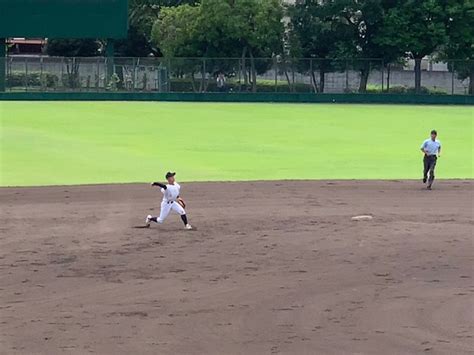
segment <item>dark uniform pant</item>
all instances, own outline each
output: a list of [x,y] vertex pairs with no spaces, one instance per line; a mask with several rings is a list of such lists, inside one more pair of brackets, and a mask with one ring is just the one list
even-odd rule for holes
[[423,173],[424,179],[428,179],[429,184],[431,185],[434,180],[435,176],[434,172],[437,160],[437,156],[435,155],[425,155],[423,160],[424,166],[424,171]]

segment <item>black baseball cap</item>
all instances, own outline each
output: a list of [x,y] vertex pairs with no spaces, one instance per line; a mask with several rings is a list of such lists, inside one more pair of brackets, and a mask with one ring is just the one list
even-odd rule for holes
[[167,179],[176,175],[176,172],[167,172],[165,176],[166,180]]
[[437,131],[436,130],[432,130],[431,133],[432,134],[437,135]]

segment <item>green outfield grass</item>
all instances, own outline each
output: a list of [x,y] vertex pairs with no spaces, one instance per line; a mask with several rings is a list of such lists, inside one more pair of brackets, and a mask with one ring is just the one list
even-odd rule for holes
[[269,179],[417,179],[421,177],[421,153],[418,148],[432,128],[437,128],[444,152],[437,165],[438,178],[473,178],[473,147],[472,143],[474,107],[367,105],[267,104],[121,102],[0,102],[1,134],[1,165],[0,186],[141,182],[161,179],[167,170],[176,170],[180,181],[262,180]]

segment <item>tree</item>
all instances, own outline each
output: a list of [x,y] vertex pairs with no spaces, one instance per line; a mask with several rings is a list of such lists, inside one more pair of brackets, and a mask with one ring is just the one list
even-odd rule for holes
[[76,57],[91,57],[99,55],[100,44],[97,40],[93,39],[49,39],[47,43],[46,49],[46,53],[51,56]]
[[[152,41],[155,46],[160,47],[161,51],[165,58],[188,57],[199,57],[203,56],[202,45],[200,38],[198,22],[200,7],[185,4],[175,7],[165,7],[161,10],[157,20],[154,24],[152,30]],[[189,75],[193,87],[193,91],[198,92],[205,91],[206,87],[205,72],[201,61],[185,58],[181,59],[173,59],[172,69],[176,76],[181,77],[185,75]],[[195,72],[201,72],[201,79],[198,90],[195,80]]]
[[469,77],[469,86],[468,93],[474,96],[474,4],[464,0],[449,0],[442,3],[444,4],[443,10],[446,15],[445,23],[446,23],[447,42],[440,48],[440,58],[446,60],[455,59],[455,61],[449,63],[452,70],[457,72],[459,78],[462,79]]
[[[233,19],[235,28],[230,35],[235,38],[241,50],[242,66],[241,70],[244,77],[244,83],[250,82],[252,91],[256,93],[256,76],[257,72],[263,72],[267,70],[271,63],[255,60],[256,57],[271,57],[281,53],[283,49],[283,44],[284,26],[282,21],[283,15],[283,9],[279,0],[263,0],[259,1],[249,0],[233,0],[232,13],[235,14]],[[250,78],[248,78],[245,64],[247,55],[250,60]]]
[[118,47],[117,55],[121,55],[125,52],[132,56],[146,56],[151,53],[156,54],[161,54],[159,48],[153,48],[152,46],[151,35],[153,24],[156,20],[162,8],[167,7],[174,7],[186,4],[194,4],[198,3],[198,0],[129,0],[129,32],[126,40],[121,40]]
[[[341,26],[339,21],[333,21],[332,11],[333,7],[329,1],[321,1],[303,0],[290,7],[288,12],[290,19],[290,55],[293,57],[316,58],[316,60],[311,59],[297,62],[299,69],[310,73],[312,85],[315,92],[324,92],[325,80],[325,74],[334,69],[333,60],[335,56],[338,42],[346,40],[350,34],[345,26]],[[319,84],[316,79],[315,74],[315,70],[319,70]]]
[[447,41],[446,26],[446,15],[441,4],[444,0],[397,0],[396,5],[389,10],[385,18],[385,31],[386,36],[385,41],[389,41],[405,51],[411,58],[415,60],[415,90],[418,94],[421,90],[421,62],[424,57],[432,54]]
[[[259,57],[269,57],[281,51],[284,28],[282,22],[283,11],[279,0],[204,0],[195,6],[181,5],[174,8],[163,8],[153,27],[152,34],[153,43],[161,49],[165,57],[178,57],[182,56],[193,57],[231,57],[240,56],[242,65],[241,70],[244,76],[244,84],[250,83],[253,91],[256,91],[256,76],[258,72],[266,71],[271,64],[257,59]],[[247,57],[250,62],[250,69],[248,74],[246,64]]]
[[153,49],[150,42],[145,34],[139,30],[139,28],[130,24],[127,39],[114,40],[114,52],[115,56],[122,57],[146,57],[153,53]]
[[[353,58],[353,68],[360,72],[359,92],[365,92],[371,70],[377,67],[381,67],[383,63],[389,63],[397,60],[404,53],[402,49],[394,43],[390,41],[386,41],[387,36],[385,18],[387,14],[396,6],[396,0],[335,0],[330,2],[333,8],[327,11],[333,14],[333,21],[338,21],[340,26],[344,26],[352,34],[338,43],[336,56],[344,58]],[[396,36],[395,32],[390,36]]]
[[94,39],[49,39],[46,48],[46,53],[51,56],[58,56],[65,57],[67,76],[67,83],[70,88],[75,88],[80,85],[79,75],[80,57],[93,57],[99,55],[100,43]]
[[203,55],[199,52],[198,35],[198,25],[197,21],[199,13],[199,8],[194,6],[185,5],[174,7],[166,7],[161,10],[157,20],[152,27],[151,37],[153,44],[160,47],[162,54],[166,57],[194,57]]
[[154,52],[150,42],[143,32],[139,31],[138,27],[133,26],[129,26],[128,31],[127,38],[123,39],[119,39],[114,41],[114,55],[117,57],[146,57]]

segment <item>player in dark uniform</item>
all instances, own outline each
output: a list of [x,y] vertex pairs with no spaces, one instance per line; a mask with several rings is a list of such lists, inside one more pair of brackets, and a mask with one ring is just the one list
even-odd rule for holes
[[431,190],[433,182],[435,178],[434,170],[436,166],[437,160],[441,153],[441,144],[437,138],[437,131],[432,129],[431,133],[431,137],[425,140],[421,146],[421,150],[424,154],[423,163],[424,167],[423,172],[423,183],[429,182],[428,183],[427,189]]

